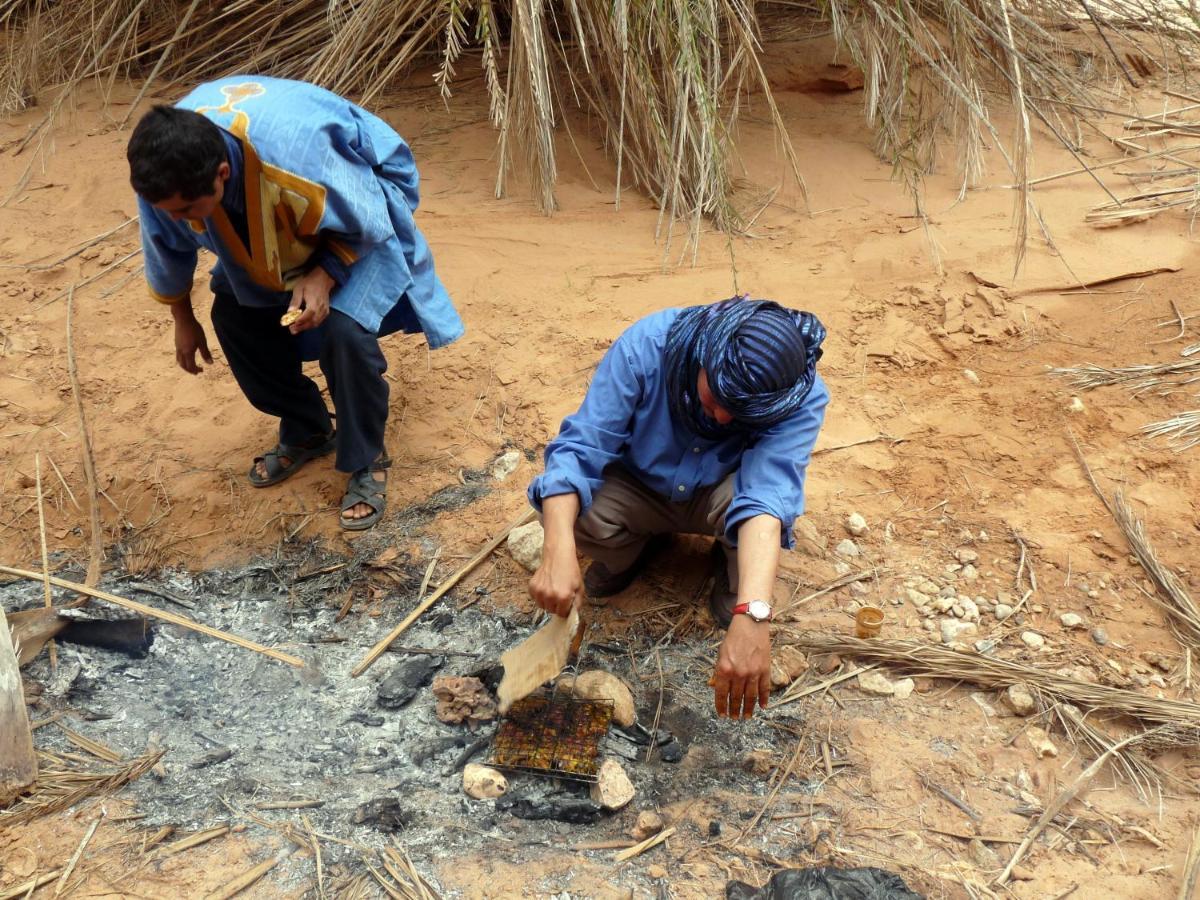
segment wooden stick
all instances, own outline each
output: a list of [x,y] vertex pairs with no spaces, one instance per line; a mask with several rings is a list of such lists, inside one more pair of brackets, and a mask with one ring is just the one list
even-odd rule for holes
[[16,900],[16,898],[28,898],[37,889],[55,880],[63,872],[60,868],[43,875],[34,877],[27,881],[16,885],[0,893],[0,900]]
[[320,842],[307,815],[301,813],[301,820],[305,827],[313,847],[319,900],[325,900],[326,896],[324,881],[324,869]]
[[1146,737],[1147,732],[1138,732],[1113,745],[1088,766],[1080,775],[1049,804],[1040,817],[1016,849],[1004,869],[995,880],[996,885],[1004,885],[1010,877],[1013,870],[1043,830],[1076,795],[1087,786],[1104,765],[1125,746]]
[[166,856],[173,855],[223,836],[229,833],[232,828],[228,825],[223,825],[198,832],[164,846],[159,850],[159,854]]
[[1177,900],[1195,900],[1197,884],[1200,883],[1200,827],[1193,832],[1192,840],[1184,864],[1184,869]]
[[[199,623],[180,615],[152,607],[85,585],[52,576],[50,580],[53,585],[76,591],[140,613],[148,617],[157,618],[264,655],[302,669],[306,664],[299,658],[240,637]],[[0,565],[0,573],[37,581],[42,579],[42,575],[22,569]]]
[[614,858],[616,862],[622,862],[637,856],[665,841],[675,833],[676,829],[672,826],[641,842],[618,853]]
[[0,807],[4,806],[35,782],[37,775],[37,759],[34,751],[17,658],[12,645],[10,630],[2,608],[0,608]]
[[74,494],[62,473],[50,454],[47,452],[47,459],[59,479],[61,484],[72,503],[78,510],[82,510]]
[[55,888],[54,896],[58,897],[62,892],[69,878],[79,861],[85,849],[92,838],[104,814],[102,813],[94,819],[63,872]]
[[511,531],[531,521],[537,513],[531,508],[491,540],[469,561],[453,575],[440,585],[429,597],[424,600],[398,625],[373,647],[351,672],[351,677],[358,677],[370,667],[387,649],[418,618],[493,552],[507,537]]
[[268,872],[291,853],[294,848],[290,847],[247,871],[220,889],[208,895],[204,900],[228,900],[258,881]]
[[[37,498],[40,543],[44,589],[44,606],[51,609],[53,605],[50,581],[43,498],[40,463],[40,454],[35,454],[35,474]],[[57,671],[57,654],[55,642],[51,639],[47,641],[50,664],[52,672]]]
[[91,588],[99,583],[103,553],[103,540],[99,512],[98,488],[93,453],[82,400],[73,346],[73,301],[75,289],[72,285],[67,299],[66,310],[66,337],[68,369],[79,429],[85,475],[89,492],[90,516],[90,552],[85,584]]

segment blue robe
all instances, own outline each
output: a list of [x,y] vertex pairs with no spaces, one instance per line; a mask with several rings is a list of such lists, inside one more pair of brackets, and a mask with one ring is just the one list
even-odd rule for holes
[[[240,143],[242,156],[237,188],[245,208],[248,247],[221,203],[208,220],[177,222],[139,197],[146,276],[151,295],[165,304],[189,294],[201,246],[218,256],[213,280],[232,291],[241,305],[287,307],[295,282],[314,265],[313,258],[331,254],[344,265],[342,283],[332,292],[330,304],[375,334],[422,330],[432,349],[448,344],[463,334],[463,324],[435,271],[430,249],[412,218],[419,202],[417,169],[407,144],[387,123],[335,94],[307,83],[257,76],[233,76],[198,86],[176,105],[202,113]],[[301,334],[304,359],[316,358],[319,329]]]

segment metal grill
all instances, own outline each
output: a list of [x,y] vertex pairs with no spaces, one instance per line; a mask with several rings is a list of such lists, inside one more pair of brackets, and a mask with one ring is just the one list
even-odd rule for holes
[[596,782],[599,769],[599,746],[610,725],[613,713],[612,701],[583,700],[557,694],[530,696],[514,704],[500,725],[494,739],[491,764],[497,768],[529,772],[534,774],[587,782]]

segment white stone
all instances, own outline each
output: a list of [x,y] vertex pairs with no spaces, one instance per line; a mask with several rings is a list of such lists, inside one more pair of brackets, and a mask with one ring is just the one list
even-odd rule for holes
[[1039,650],[1043,648],[1045,644],[1045,638],[1036,632],[1030,631],[1026,631],[1021,634],[1021,641],[1028,647],[1033,650]]
[[1060,616],[1060,621],[1063,627],[1069,629],[1080,628],[1083,624],[1083,620],[1080,615],[1073,613],[1065,613]]
[[977,652],[981,654],[990,654],[996,647],[998,642],[994,639],[982,639],[977,641],[976,641],[974,645]]
[[915,688],[915,681],[911,678],[904,678],[895,682],[893,686],[893,697],[898,700],[903,700],[908,698],[913,692]]
[[883,675],[876,671],[870,671],[859,673],[857,680],[859,689],[867,693],[882,696],[892,696],[895,691],[895,685]]
[[947,613],[951,611],[955,604],[955,599],[948,597],[938,597],[932,601],[931,605],[938,613]]
[[974,581],[978,579],[978,572],[975,566],[967,563],[963,568],[961,572],[961,577],[968,581]]
[[930,600],[929,596],[911,587],[905,589],[905,593],[908,599],[917,607],[923,607],[929,604]]
[[635,794],[635,787],[620,764],[612,759],[605,759],[600,768],[597,782],[591,786],[591,798],[606,810],[614,811],[622,808],[632,800]]
[[1019,716],[1031,716],[1037,709],[1036,703],[1031,693],[1024,684],[1012,684],[1003,692],[1002,699],[1006,706]]
[[600,670],[591,670],[578,675],[571,686],[572,692],[581,699],[602,700],[609,700],[613,702],[613,721],[624,727],[632,726],[636,718],[636,708],[632,692],[625,682],[611,673]]
[[1076,396],[1071,398],[1070,404],[1068,406],[1068,410],[1073,413],[1081,413],[1085,412],[1085,406],[1079,397]]
[[967,621],[975,622],[980,620],[980,610],[975,601],[967,597],[959,597],[958,604],[963,610],[962,618]]
[[468,763],[463,772],[463,791],[473,798],[482,800],[498,798],[507,792],[508,784],[506,777],[498,771],[489,767],[474,763]]
[[963,369],[963,376],[971,383],[979,386],[980,382],[979,376],[972,369]]
[[498,481],[503,481],[516,471],[520,463],[522,456],[519,450],[509,450],[497,458],[493,463],[491,467],[491,473],[494,479]]
[[847,518],[845,522],[846,529],[852,536],[859,537],[867,533],[869,529],[868,525],[864,517],[859,512],[853,512]]
[[849,539],[844,539],[836,545],[835,551],[838,555],[851,558],[858,557],[861,551],[856,543]]
[[507,547],[514,560],[529,572],[535,572],[540,568],[542,561],[544,538],[544,533],[542,525],[535,521],[514,529],[509,534],[507,540]]
[[662,831],[665,826],[664,821],[660,815],[652,811],[642,811],[638,816],[636,824],[630,833],[635,840],[642,841]]
[[977,629],[974,623],[960,621],[952,618],[942,620],[940,627],[941,638],[944,644],[948,644],[952,643],[964,636],[976,634]]
[[1038,727],[1029,727],[1026,732],[1026,736],[1030,744],[1037,754],[1039,758],[1056,758],[1059,752],[1057,748],[1044,730]]
[[994,608],[994,614],[996,619],[1001,622],[1005,621],[1013,615],[1014,611],[1013,607],[1004,603],[997,603]]
[[964,565],[977,563],[979,559],[978,553],[972,550],[965,548],[961,548],[954,553],[955,557],[959,563]]

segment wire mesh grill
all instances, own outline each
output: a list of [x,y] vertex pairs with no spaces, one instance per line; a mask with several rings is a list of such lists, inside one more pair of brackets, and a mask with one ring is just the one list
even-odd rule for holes
[[493,742],[491,765],[498,768],[587,782],[596,782],[599,770],[600,742],[607,731],[613,715],[612,701],[585,700],[554,694],[531,696],[515,703],[501,722]]

